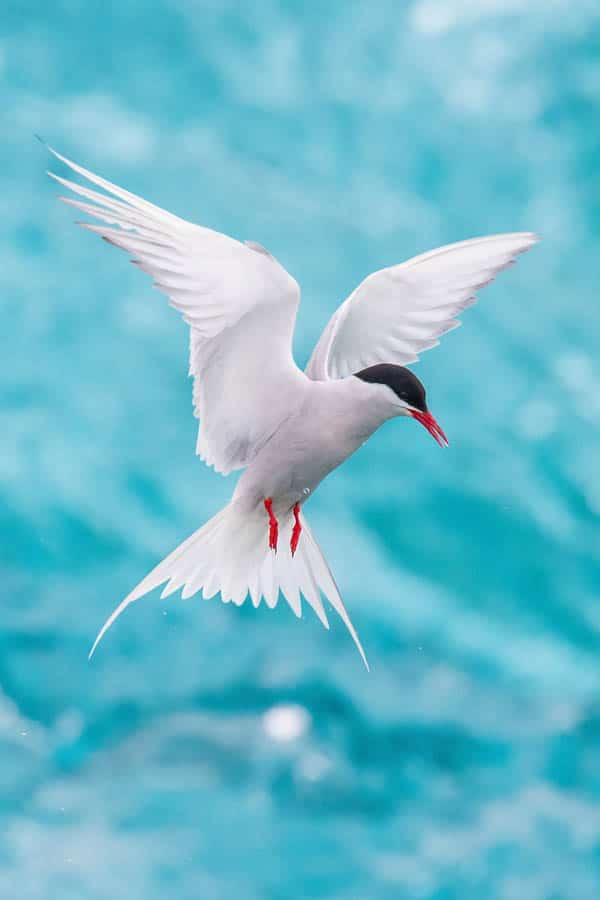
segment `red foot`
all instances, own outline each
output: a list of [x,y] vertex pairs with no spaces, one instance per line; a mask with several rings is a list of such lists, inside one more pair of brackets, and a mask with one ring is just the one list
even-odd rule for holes
[[269,517],[269,547],[276,552],[277,550],[278,536],[278,522],[273,512],[272,503],[272,499],[267,497],[264,501],[264,505]]
[[293,557],[297,549],[302,529],[300,518],[300,509],[299,504],[296,503],[293,508],[295,522],[293,528],[290,545],[292,555]]

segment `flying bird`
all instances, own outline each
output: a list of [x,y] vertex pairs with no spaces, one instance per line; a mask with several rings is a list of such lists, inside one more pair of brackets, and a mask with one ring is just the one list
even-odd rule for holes
[[303,506],[323,479],[361,446],[388,419],[407,416],[422,424],[441,447],[449,442],[427,405],[425,387],[406,366],[417,361],[420,353],[438,344],[439,337],[458,325],[457,315],[475,302],[475,293],[539,239],[534,233],[513,233],[476,238],[445,246],[369,275],[337,309],[321,336],[304,371],[299,370],[292,356],[292,338],[300,297],[299,284],[267,250],[255,242],[243,242],[182,219],[113,184],[48,148],[58,160],[102,192],[49,172],[53,179],[74,194],[60,199],[98,221],[77,223],[127,252],[189,324],[194,413],[199,420],[196,454],[222,475],[244,468],[229,504],[159,563],[112,612],[93,643],[90,658],[106,632],[127,606],[165,582],[162,598],[180,590],[183,598],[201,591],[206,599],[219,594],[224,602],[276,605],[281,594],[298,617],[303,597],[327,629],[329,625],[322,598],[326,598],[346,625],[368,669],[366,656],[328,565],[308,523]]

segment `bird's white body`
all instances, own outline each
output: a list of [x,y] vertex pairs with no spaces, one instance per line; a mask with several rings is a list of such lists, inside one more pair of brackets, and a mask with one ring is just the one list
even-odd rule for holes
[[380,385],[368,384],[352,376],[337,381],[315,382],[302,375],[290,392],[289,413],[274,433],[260,449],[241,477],[233,498],[249,508],[262,506],[264,498],[271,496],[277,516],[290,515],[295,503],[302,505],[331,471],[340,465],[367,440],[382,423],[398,414],[397,407]]
[[300,295],[298,284],[266,250],[183,220],[106,181],[52,151],[58,159],[106,193],[51,175],[81,199],[62,199],[104,224],[82,224],[133,255],[133,262],[149,274],[190,326],[190,373],[194,379],[194,411],[200,422],[196,452],[221,474],[244,468],[230,503],[157,566],[115,610],[101,630],[91,652],[112,623],[129,604],[166,581],[163,597],[179,589],[188,597],[200,589],[206,597],[220,593],[223,602],[276,604],[281,593],[298,616],[303,597],[328,628],[322,597],[326,597],[344,621],[367,663],[330,571],[300,508],[322,480],[362,445],[379,426],[394,416],[410,415],[421,420],[441,444],[445,437],[423,404],[417,408],[391,380],[376,382],[375,371],[397,369],[417,360],[419,353],[437,344],[439,336],[459,324],[456,316],[474,301],[476,292],[536,241],[536,235],[521,233],[479,238],[443,247],[368,276],[330,318],[304,373],[294,363],[291,346]]

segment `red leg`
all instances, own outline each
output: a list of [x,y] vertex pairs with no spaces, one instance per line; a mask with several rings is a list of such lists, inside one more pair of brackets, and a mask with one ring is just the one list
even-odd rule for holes
[[298,503],[296,503],[293,508],[295,522],[293,528],[290,545],[292,555],[293,557],[297,549],[302,529],[300,518],[300,508]]
[[264,501],[264,505],[269,517],[269,547],[276,552],[277,550],[278,536],[278,522],[273,512],[272,503],[272,499],[267,497]]

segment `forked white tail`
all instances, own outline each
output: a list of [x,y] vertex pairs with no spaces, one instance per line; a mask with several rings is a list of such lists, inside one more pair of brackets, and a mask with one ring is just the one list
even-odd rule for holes
[[182,598],[190,597],[201,589],[206,599],[220,593],[222,601],[242,605],[249,594],[253,605],[257,608],[263,597],[270,609],[276,606],[280,591],[297,617],[302,615],[301,596],[311,606],[325,627],[329,626],[321,595],[329,601],[348,629],[367,668],[368,664],[363,648],[347,613],[331,571],[303,515],[301,516],[302,532],[297,550],[293,557],[289,549],[294,517],[279,521],[278,553],[269,550],[267,521],[262,508],[253,515],[238,510],[235,502],[231,502],[177,548],[149,573],[112,613],[101,629],[89,654],[91,658],[103,636],[127,606],[163,583],[167,583],[160,597],[166,597],[182,588]]

